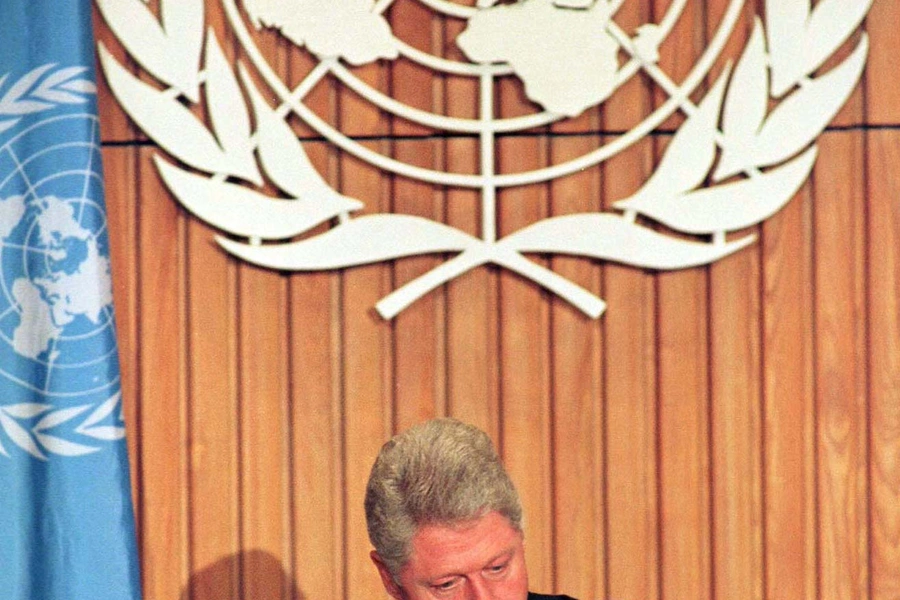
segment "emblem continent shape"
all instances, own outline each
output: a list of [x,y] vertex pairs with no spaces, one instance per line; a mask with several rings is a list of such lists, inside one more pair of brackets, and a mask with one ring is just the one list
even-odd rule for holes
[[[127,50],[158,82],[150,85],[133,76],[100,44],[101,63],[113,93],[131,118],[182,166],[157,155],[156,164],[168,188],[189,211],[229,235],[216,237],[226,252],[252,263],[281,270],[328,270],[425,254],[451,254],[452,258],[389,294],[375,306],[383,317],[391,318],[433,289],[480,265],[494,264],[511,270],[564,298],[594,319],[606,310],[602,299],[524,256],[528,253],[574,255],[654,269],[677,269],[712,263],[755,242],[752,234],[729,242],[726,235],[764,221],[784,206],[809,177],[817,156],[816,140],[858,84],[868,51],[867,36],[859,35],[847,57],[823,73],[822,65],[852,36],[868,12],[872,0],[836,0],[814,6],[804,0],[768,0],[739,58],[717,78],[697,103],[691,100],[719,57],[740,16],[745,0],[730,0],[706,49],[686,76],[677,82],[658,65],[659,52],[690,0],[673,0],[660,20],[628,32],[615,21],[624,0],[526,0],[504,5],[488,0],[470,8],[445,0],[414,0],[435,13],[464,21],[465,29],[455,41],[469,61],[450,60],[428,54],[396,37],[384,16],[398,0],[252,0],[221,0],[227,19],[249,62],[232,69],[212,32],[204,34],[203,0],[161,0],[162,22],[139,0],[96,0],[100,10]],[[496,229],[498,191],[550,181],[599,164],[637,142],[677,111],[686,117],[651,176],[636,193],[613,204],[614,212],[591,212],[547,218],[501,238]],[[476,190],[480,195],[480,236],[422,217],[398,214],[351,215],[367,200],[347,197],[328,185],[315,169],[286,118],[294,114],[334,146],[386,172],[430,184]],[[328,76],[387,114],[439,132],[478,136],[481,168],[474,174],[435,170],[408,164],[364,146],[316,114],[303,99]],[[552,124],[600,104],[635,76],[644,76],[668,98],[626,133],[578,158],[535,170],[511,173],[497,172],[496,144],[498,136]],[[478,117],[466,118],[434,113],[404,104],[364,82],[352,68],[372,61],[401,59],[443,74],[478,80]],[[254,41],[253,28],[271,28],[317,57],[318,64],[292,89],[279,78]],[[518,76],[538,110],[525,116],[500,117],[493,98],[497,81]],[[199,119],[180,99],[206,104],[208,120]],[[260,191],[267,182],[284,194],[276,199]],[[332,224],[324,233],[308,233],[323,222]],[[250,73],[256,71],[267,88],[260,90]]]

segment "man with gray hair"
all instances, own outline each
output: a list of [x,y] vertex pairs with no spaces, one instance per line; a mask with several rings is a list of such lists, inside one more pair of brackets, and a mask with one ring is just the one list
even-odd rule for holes
[[395,437],[383,446],[372,468],[366,491],[365,506],[369,537],[374,547],[371,556],[387,592],[397,600],[574,600],[566,596],[548,596],[529,593],[524,554],[521,507],[518,495],[488,436],[477,428],[454,419],[435,419],[418,425]]

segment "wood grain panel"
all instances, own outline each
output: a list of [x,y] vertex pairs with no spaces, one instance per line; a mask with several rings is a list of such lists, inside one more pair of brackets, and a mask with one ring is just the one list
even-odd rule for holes
[[371,564],[368,555],[370,548],[365,528],[362,508],[365,485],[371,465],[381,445],[391,434],[391,402],[389,385],[390,361],[390,327],[365,310],[384,294],[384,273],[381,267],[363,267],[347,275],[344,299],[345,320],[342,328],[344,348],[348,352],[345,363],[344,455],[347,459],[345,470],[346,552],[347,598],[369,598],[381,593],[381,585]]
[[[188,331],[189,335],[188,360],[191,455],[190,471],[192,564],[195,568],[206,567],[226,555],[237,562],[240,546],[239,458],[240,448],[236,315],[237,311],[237,288],[236,265],[210,242],[214,231],[194,219],[188,224]],[[195,598],[239,598],[239,581],[206,581],[208,588],[192,590]],[[240,570],[234,569],[228,572],[236,577]]]
[[[660,522],[659,515],[657,369],[657,279],[652,273],[615,264],[604,267],[603,292],[609,308],[604,317],[605,348],[604,353],[605,436],[606,440],[605,502],[607,507],[607,526],[608,598],[655,600],[660,597]],[[606,201],[626,197],[640,184],[651,165],[652,151],[649,142],[610,161],[604,170],[603,191]]]
[[[603,376],[603,340],[600,323],[589,318],[563,300],[558,298],[551,301],[551,346],[553,350],[551,371],[553,474],[555,525],[553,555],[555,567],[555,588],[580,598],[602,598],[605,588],[605,509],[603,499],[603,464],[604,456],[602,380]],[[600,185],[599,169],[591,169],[554,182],[550,186],[552,216],[599,211]],[[599,266],[585,259],[559,257],[550,261],[553,270],[595,294],[600,295],[601,270]],[[595,148],[599,141],[597,136],[578,136],[558,138],[551,146],[551,158],[555,163],[576,158]]]
[[868,590],[868,554],[866,458],[866,409],[864,264],[863,239],[865,226],[862,133],[850,135],[825,134],[820,141],[822,155],[815,174],[815,291],[817,444],[818,526],[820,561],[820,598],[865,598]]
[[785,209],[767,221],[763,228],[763,329],[764,457],[765,571],[766,597],[811,600],[817,597],[815,507],[814,420],[812,361],[812,297],[810,200],[806,191],[792,200]]
[[870,597],[874,600],[882,600],[900,596],[900,449],[900,336],[898,290],[900,286],[900,200],[896,165],[900,163],[900,139],[894,130],[900,122],[900,88],[894,81],[894,64],[900,42],[895,34],[900,8],[896,3],[881,2],[874,4],[866,24],[872,47],[865,76],[866,117],[869,124],[887,126],[892,130],[868,132],[866,145],[867,205],[867,266],[869,401],[869,451]]
[[[553,452],[553,509],[555,513],[553,548],[555,589],[580,597],[600,597],[606,587],[605,558],[605,511],[603,499],[603,468],[604,452],[602,380],[603,340],[600,323],[588,318],[562,298],[550,297],[551,396],[551,436]],[[601,211],[601,170],[598,166],[549,183],[550,217]],[[600,136],[582,133],[599,129],[599,110],[589,109],[579,116],[553,125],[548,158],[551,164],[560,164],[587,154],[600,144]],[[551,269],[596,295],[601,296],[601,268],[596,262],[581,258],[554,256],[548,261]],[[581,441],[578,445],[567,443],[573,438]]]
[[290,368],[291,382],[290,427],[291,438],[290,459],[292,470],[291,487],[288,491],[288,502],[292,509],[293,537],[291,548],[295,582],[304,598],[344,598],[343,540],[344,522],[344,501],[341,374],[342,370],[340,315],[340,279],[332,274],[304,275],[291,278],[290,293]]
[[[865,122],[866,118],[862,109],[866,103],[864,78],[864,73],[861,83],[852,92],[846,103],[842,106],[828,127],[848,127],[857,126]],[[856,32],[850,36],[849,40],[836,50],[832,55],[813,76],[820,76],[825,74],[833,68],[840,65],[857,47],[867,33]],[[872,55],[871,42],[870,44],[870,56]]]
[[[625,132],[642,120],[652,105],[652,84],[645,74],[639,71],[636,75],[627,80],[620,89],[603,103],[601,115],[602,130],[608,132]],[[638,2],[624,2],[615,15],[615,21],[623,30],[633,36],[638,27],[653,20],[652,15],[653,6],[651,0],[642,0]],[[605,139],[604,143],[609,143],[612,139]]]
[[712,584],[710,548],[709,427],[707,298],[706,293],[706,274],[701,268],[677,273],[667,273],[659,277],[659,381],[660,489],[662,588],[664,597],[710,598]]
[[887,600],[900,596],[900,199],[900,179],[897,175],[896,165],[900,164],[900,136],[897,131],[875,131],[868,134],[866,173],[869,181],[867,204],[868,222],[867,273],[870,429],[869,452],[869,510],[871,561],[871,586],[870,597],[874,600]]
[[[243,264],[239,271],[239,350],[240,494],[241,548],[263,551],[255,555],[257,560],[273,558],[286,567],[290,563],[289,504],[289,476],[290,460],[288,396],[288,299],[286,279],[279,274]],[[244,557],[241,574],[243,594],[249,597],[278,597],[284,592],[281,579],[262,579],[260,568]]]
[[[165,193],[151,161],[152,150],[139,150],[137,169],[137,230],[134,242],[139,252],[137,302],[140,307],[138,365],[130,366],[137,374],[139,385],[139,442],[141,499],[140,503],[141,561],[144,596],[150,600],[178,598],[191,568],[189,504],[192,500],[188,485],[190,452],[187,386],[186,243],[186,216]],[[119,182],[128,180],[129,172],[116,173]]]
[[[656,81],[651,77],[654,101],[657,107],[671,98],[664,88],[668,84],[680,85],[697,62],[706,46],[706,10],[703,2],[686,2],[682,13],[668,37],[659,48],[659,59],[657,65],[667,83]],[[667,0],[650,0],[650,10],[654,20],[659,20],[664,16],[672,3]],[[683,122],[684,115],[677,111],[662,124],[661,128],[671,130],[678,128]]]
[[713,598],[762,598],[763,567],[762,512],[762,423],[760,311],[758,288],[760,284],[760,263],[758,250],[751,248],[721,261],[710,269],[710,429],[711,476],[712,480]]
[[[192,600],[235,599],[240,597],[241,582],[240,529],[241,514],[240,497],[240,419],[238,357],[238,280],[236,263],[211,242],[216,230],[192,218],[187,225],[188,331],[189,335],[188,362],[191,449],[190,482],[191,553],[193,570],[217,563],[227,565],[224,578],[192,581]],[[230,34],[221,7],[214,5],[206,11],[207,24],[228,59],[233,61],[235,54],[234,41]]]

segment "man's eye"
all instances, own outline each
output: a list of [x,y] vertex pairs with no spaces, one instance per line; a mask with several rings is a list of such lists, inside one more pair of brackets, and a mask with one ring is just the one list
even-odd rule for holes
[[493,575],[497,575],[502,574],[506,569],[509,563],[501,563],[501,564],[490,566],[487,570],[489,574]]
[[453,589],[458,583],[457,578],[433,584],[432,587],[438,591],[445,592]]

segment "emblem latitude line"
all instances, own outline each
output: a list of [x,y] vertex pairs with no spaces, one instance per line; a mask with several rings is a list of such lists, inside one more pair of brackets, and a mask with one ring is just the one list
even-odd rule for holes
[[[674,0],[659,25],[646,25],[649,40],[629,37],[612,18],[624,0],[525,0],[511,7],[546,5],[580,15],[601,5],[610,10],[603,29],[630,58],[616,68],[617,79],[610,93],[641,70],[669,96],[660,107],[622,137],[574,160],[523,173],[494,172],[496,134],[529,123],[545,124],[567,117],[547,110],[526,117],[496,118],[492,92],[496,77],[516,73],[509,63],[457,63],[419,53],[394,37],[397,55],[437,70],[455,69],[479,80],[479,118],[468,120],[430,113],[402,104],[358,80],[336,55],[323,58],[292,91],[278,78],[256,45],[234,0],[221,0],[228,21],[251,63],[281,104],[273,109],[254,85],[246,65],[239,61],[236,79],[211,33],[206,37],[205,68],[199,72],[195,87],[203,86],[211,116],[210,130],[178,104],[179,95],[198,103],[199,91],[175,85],[175,77],[153,73],[166,90],[136,81],[100,43],[101,62],[114,95],[136,123],[174,157],[211,177],[200,176],[156,157],[159,172],[177,200],[198,217],[249,244],[218,235],[217,240],[226,251],[248,262],[283,270],[328,270],[422,254],[457,254],[388,295],[375,306],[382,316],[390,319],[420,297],[473,268],[491,263],[514,271],[557,294],[595,319],[606,309],[602,300],[573,282],[526,258],[525,253],[576,255],[659,270],[676,269],[712,263],[755,242],[752,233],[729,243],[725,234],[763,222],[788,202],[811,174],[817,155],[816,139],[851,94],[861,75],[869,45],[864,32],[847,58],[823,74],[820,66],[855,32],[871,6],[871,0],[835,2],[812,10],[801,2],[766,1],[766,26],[758,16],[737,65],[729,66],[697,104],[689,98],[717,61],[739,18],[745,0],[730,0],[709,45],[686,77],[678,84],[657,65],[657,49],[680,16],[688,0]],[[497,189],[551,180],[600,163],[641,139],[678,110],[687,116],[653,173],[637,193],[613,204],[618,213],[595,212],[546,218],[498,240],[496,232]],[[438,185],[481,190],[482,231],[480,238],[426,218],[386,213],[350,217],[362,204],[333,190],[315,170],[284,118],[293,112],[335,146],[387,172]],[[479,134],[482,171],[473,176],[415,167],[367,149],[331,126],[302,102],[307,93],[329,74],[384,112],[412,121]],[[114,0],[96,0],[111,29],[140,64],[146,49],[123,22],[123,15],[155,19],[137,0],[114,7]],[[204,132],[220,152],[197,160],[165,130],[165,120],[174,119]],[[466,7],[443,0],[417,0],[434,11],[474,22],[473,17],[511,8],[480,0],[478,7]],[[249,122],[230,129],[215,120],[231,95],[231,109],[248,114],[239,86],[249,95],[257,128],[252,133]],[[262,182],[254,152],[267,178],[296,202],[297,209],[228,181],[234,177],[256,185]],[[709,241],[685,241],[640,225],[638,216]],[[324,233],[290,241],[326,220],[337,222]],[[371,14],[380,17],[396,0],[372,2]],[[202,39],[202,3],[194,3],[193,18]],[[270,18],[264,25],[290,33],[285,23]],[[827,24],[834,35],[828,40],[814,37]],[[256,1],[271,7],[275,0],[243,0],[247,11]],[[265,213],[267,219],[245,219],[249,211]],[[279,164],[273,155],[293,158],[293,165]],[[769,111],[770,97],[779,103]]]

